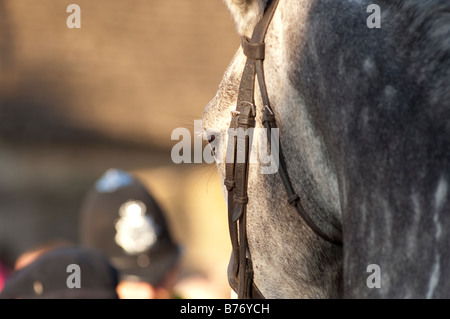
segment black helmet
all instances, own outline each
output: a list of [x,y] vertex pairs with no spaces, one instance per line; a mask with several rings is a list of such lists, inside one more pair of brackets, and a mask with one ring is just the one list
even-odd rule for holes
[[[9,278],[0,294],[0,299],[10,299],[14,298],[37,299],[118,299],[116,288],[119,280],[118,272],[110,263],[104,253],[91,249],[73,246],[64,246],[52,250],[41,255],[31,263],[13,273]],[[68,284],[71,274],[75,270],[67,268],[72,265],[79,266],[80,286],[75,288],[70,288]]]
[[110,257],[112,263],[121,273],[122,280],[129,277],[148,282],[153,285],[157,285],[164,280],[166,275],[179,259],[180,249],[171,236],[163,211],[144,185],[130,174],[118,169],[109,169],[96,183],[86,196],[81,206],[81,243],[86,246],[93,247],[103,251]]

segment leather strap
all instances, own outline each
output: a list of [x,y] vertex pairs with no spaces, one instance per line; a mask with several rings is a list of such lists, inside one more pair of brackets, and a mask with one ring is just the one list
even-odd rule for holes
[[[251,39],[242,38],[242,47],[247,58],[239,89],[236,110],[233,114],[230,126],[227,150],[226,177],[224,182],[228,192],[228,216],[230,236],[232,245],[232,257],[230,285],[237,291],[239,298],[263,298],[253,281],[253,267],[247,243],[247,215],[246,217],[248,198],[247,191],[249,158],[251,146],[250,141],[251,137],[244,133],[255,126],[256,110],[254,100],[254,90],[256,74],[258,66],[256,61],[264,61],[265,47],[263,42],[266,32],[279,0],[270,1],[262,20],[256,26]],[[243,161],[239,157],[244,157]]]
[[[287,171],[287,167],[284,156],[280,144],[277,148],[279,153],[278,156],[279,160],[279,164],[278,171],[286,192],[288,199],[288,203],[292,206],[294,206],[297,212],[310,229],[317,235],[323,239],[333,244],[338,246],[342,246],[342,242],[341,239],[335,236],[330,236],[321,230],[314,222],[305,211],[301,203],[299,195],[295,193],[289,176]],[[277,127],[273,115],[267,114],[271,111],[270,107],[265,107],[263,114],[263,124],[266,129],[268,143],[269,145],[269,149],[272,150],[271,139],[271,129],[275,128]],[[279,141],[275,141],[275,142],[279,144]]]
[[[269,25],[277,7],[279,0],[269,0],[268,6],[263,17],[256,26],[251,39],[243,37],[241,42],[244,53],[247,57],[239,88],[236,109],[232,114],[232,118],[230,126],[227,149],[225,186],[228,192],[228,218],[230,235],[232,246],[232,258],[230,284],[233,289],[238,292],[238,298],[264,298],[253,281],[253,268],[251,256],[247,242],[247,209],[248,197],[247,193],[249,157],[251,146],[251,136],[243,133],[255,126],[256,107],[254,101],[254,93],[255,79],[257,75],[264,108],[262,121],[267,133],[269,148],[272,152],[271,137],[271,129],[277,127],[274,113],[271,108],[265,82],[263,63],[265,56],[265,48],[264,39]],[[294,192],[280,144],[278,145],[279,173],[286,192],[289,204],[295,207],[300,216],[311,229],[320,237],[334,244],[341,245],[339,238],[330,237],[317,226],[305,212],[301,204],[299,196]]]

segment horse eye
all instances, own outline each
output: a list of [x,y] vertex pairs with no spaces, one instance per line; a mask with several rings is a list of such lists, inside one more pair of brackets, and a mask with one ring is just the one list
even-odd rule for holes
[[[208,139],[208,143],[210,144],[215,140],[216,136],[215,135],[211,135],[206,139]],[[212,146],[211,144],[211,155],[214,156],[215,156],[216,153],[215,146]]]

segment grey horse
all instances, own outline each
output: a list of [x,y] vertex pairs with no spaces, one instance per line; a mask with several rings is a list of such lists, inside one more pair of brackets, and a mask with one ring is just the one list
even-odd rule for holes
[[[249,166],[247,231],[254,271],[254,281],[263,295],[269,298],[450,298],[450,2],[446,0],[300,0],[296,1],[280,0],[266,37],[265,77],[269,95],[279,128],[280,141],[293,185],[311,219],[324,231],[342,239],[343,246],[336,246],[316,236],[288,203],[278,174],[261,174],[258,162]],[[240,47],[225,73],[216,95],[204,110],[203,125],[208,134],[214,134],[219,156],[218,169],[223,181],[227,130],[231,118],[230,111],[235,109],[238,88],[245,60]],[[250,37],[255,24],[261,19],[267,0],[226,0],[239,34]],[[256,89],[257,128],[261,127],[261,97]],[[262,136],[255,130],[254,140]]]

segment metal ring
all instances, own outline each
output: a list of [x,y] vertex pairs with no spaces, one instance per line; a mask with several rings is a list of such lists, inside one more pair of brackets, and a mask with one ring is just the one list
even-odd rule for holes
[[272,116],[274,115],[273,111],[271,109],[268,105],[264,105],[264,108],[268,110]]

